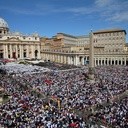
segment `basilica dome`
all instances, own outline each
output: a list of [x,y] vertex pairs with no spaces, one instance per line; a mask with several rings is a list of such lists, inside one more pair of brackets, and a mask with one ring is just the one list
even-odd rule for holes
[[0,28],[8,28],[8,24],[7,23],[4,19],[0,18]]

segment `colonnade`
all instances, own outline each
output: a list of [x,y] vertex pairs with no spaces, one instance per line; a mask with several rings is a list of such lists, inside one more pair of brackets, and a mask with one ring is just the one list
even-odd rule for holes
[[81,56],[77,55],[63,54],[55,54],[43,53],[42,55],[42,59],[48,61],[60,63],[74,65],[85,65],[86,63],[87,61],[88,63],[89,56]]
[[32,45],[20,44],[4,44],[2,47],[2,53],[0,50],[1,58],[18,58],[22,59],[27,58],[35,58],[35,50],[39,51],[38,52],[36,58],[40,59],[41,58],[40,51],[40,44],[39,46],[38,44],[36,49],[35,47],[32,43]]
[[[77,65],[88,65],[89,63],[89,55],[78,55],[80,54],[75,55],[71,54],[73,55],[69,54],[61,54],[47,53],[43,53],[42,55],[42,59],[48,61],[60,63],[66,64]],[[104,57],[100,56],[98,57],[94,56],[94,66],[110,65],[128,65],[128,57]]]
[[98,57],[100,58],[94,58],[95,67],[96,66],[109,65],[127,65],[128,61],[128,58],[124,57],[117,57],[119,58],[113,57],[104,58]]
[[68,61],[69,63],[68,56],[64,55],[52,54],[42,54],[42,59],[48,61],[57,62],[58,63],[69,64]]

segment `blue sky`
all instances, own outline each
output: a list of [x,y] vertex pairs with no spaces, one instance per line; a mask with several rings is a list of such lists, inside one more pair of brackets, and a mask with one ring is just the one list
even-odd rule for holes
[[0,0],[0,17],[4,18],[7,22],[10,28],[10,31],[18,31],[25,34],[31,34],[35,32],[39,33],[40,36],[44,36],[51,37],[55,35],[57,34],[55,33],[62,32],[67,34],[76,35],[86,35],[90,32],[91,28],[94,31],[104,29],[118,28],[125,29],[127,33],[128,31],[128,1],[126,0]]

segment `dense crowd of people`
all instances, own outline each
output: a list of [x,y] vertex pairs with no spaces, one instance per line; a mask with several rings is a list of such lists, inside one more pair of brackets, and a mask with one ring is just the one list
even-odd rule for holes
[[108,105],[103,107],[93,115],[95,118],[95,120],[98,119],[102,120],[103,122],[112,126],[115,128],[127,128],[128,126],[128,97],[124,97],[121,101],[117,102],[114,102]]
[[52,70],[54,69],[55,70],[62,70],[69,69],[78,68],[78,66],[72,65],[70,65],[58,63],[47,61],[45,62],[40,62],[36,64],[33,65],[35,65],[43,67],[48,68]]
[[[96,128],[101,127],[96,124],[87,124],[88,120],[94,120],[99,119],[104,121],[104,120],[114,128],[125,128],[128,126],[127,121],[127,112],[128,102],[127,97],[122,100],[119,104],[114,102],[115,97],[125,92],[128,88],[128,67],[124,66],[107,66],[105,67],[97,67],[95,70],[95,82],[89,83],[85,78],[85,74],[87,74],[88,70],[86,67],[77,69],[65,70],[66,71],[54,70],[48,71],[35,73],[31,73],[31,71],[27,70],[27,73],[20,72],[20,68],[12,75],[8,74],[0,77],[0,84],[5,90],[5,92],[11,96],[10,100],[7,103],[0,105],[0,121],[1,127],[24,128],[86,128],[95,126]],[[94,114],[90,115],[85,115],[85,113],[79,114],[79,111],[88,110],[95,106],[101,105],[106,102],[111,104],[110,106],[102,108]],[[12,70],[13,73],[14,68],[8,68],[7,72],[8,71]]]
[[23,65],[25,64],[20,64],[13,62],[9,63],[5,64],[7,65],[2,65],[0,66],[1,68],[0,67],[1,70],[5,70],[8,74],[32,74],[37,73],[50,71],[50,69],[38,66],[35,65],[33,66],[29,64]]

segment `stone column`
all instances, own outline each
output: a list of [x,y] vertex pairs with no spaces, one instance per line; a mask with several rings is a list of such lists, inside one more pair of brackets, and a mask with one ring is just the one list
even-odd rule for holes
[[65,56],[65,64],[67,64],[67,56]]
[[44,53],[44,58],[42,59],[46,60],[46,53]]
[[57,57],[57,63],[58,61],[58,55],[56,55]]
[[62,57],[62,62],[64,65],[64,54]]
[[110,58],[110,65],[112,65],[112,58]]
[[45,60],[46,59],[47,62],[47,54],[46,52],[45,58],[46,56]]
[[16,58],[18,58],[18,48],[16,44],[15,47]]
[[6,58],[6,49],[5,45],[3,45],[4,53],[4,58]]
[[63,63],[63,56],[61,54],[61,63]]
[[115,57],[114,59],[114,66],[115,64]]
[[40,53],[40,45],[36,46],[38,47],[38,54],[37,58],[40,59],[41,58]]
[[64,62],[64,56],[63,54],[61,60],[62,58],[62,65]]
[[20,45],[20,58],[23,59],[23,45]]
[[50,60],[50,56],[48,52],[48,60]]
[[109,60],[105,58],[105,65],[107,65],[107,60]]
[[117,58],[117,65],[119,65],[119,58]]
[[55,60],[55,55],[53,53],[53,63]]
[[52,61],[52,54],[48,54],[50,55],[50,61]]
[[82,58],[82,65],[86,64],[84,63],[85,61],[84,60],[84,55]]
[[72,64],[72,57],[70,55],[70,64]]
[[5,48],[5,55],[7,59],[8,57],[8,47],[6,43]]
[[22,50],[22,45],[20,45],[20,57],[22,60],[22,53],[23,55]]
[[59,63],[61,63],[61,55],[59,53]]
[[68,56],[68,64],[70,64],[70,56]]
[[12,58],[12,45],[10,43],[9,47],[10,51],[10,58]]
[[106,59],[104,57],[104,60],[103,64],[106,65]]
[[54,54],[54,62],[56,62],[56,54]]
[[45,52],[45,59],[47,62],[47,54]]
[[78,58],[76,54],[75,58],[75,62],[74,65],[78,65]]
[[101,67],[102,65],[102,57],[101,59]]
[[55,60],[55,55],[53,53],[53,63]]
[[107,58],[107,65],[109,65],[109,58]]
[[24,58],[23,53],[24,53],[23,46],[22,44],[21,47],[22,55],[21,53],[22,58]]
[[[87,60],[86,55],[85,57],[84,55],[85,61],[86,62]],[[86,64],[87,63],[85,63],[85,64]]]
[[32,58],[35,58],[35,50],[33,45],[31,45],[31,54]]
[[74,65],[74,55],[71,60],[73,65]]
[[50,56],[48,52],[48,60],[50,60]]
[[66,64],[66,56],[64,56],[64,64]]
[[19,45],[19,58],[21,58],[21,45]]
[[70,55],[70,64],[72,64],[72,57]]
[[49,54],[47,52],[47,60],[49,60]]
[[66,56],[66,64],[68,64],[68,56]]
[[95,66],[97,66],[96,62],[97,58],[94,59],[95,63]]
[[51,54],[49,52],[49,59],[51,62]]
[[101,63],[103,65],[104,65],[103,61],[104,59],[103,57]]
[[99,57],[98,60],[98,64],[97,64],[99,67]]
[[120,59],[121,62],[121,66],[122,64],[122,57],[121,60]]
[[61,63],[61,55],[59,53],[58,58],[58,62]]
[[66,64],[68,64],[68,56],[66,54]]
[[53,61],[53,54],[50,54],[50,61]]
[[26,45],[26,56],[28,59],[29,55],[29,45]]
[[124,64],[126,67],[126,56],[124,59]]

